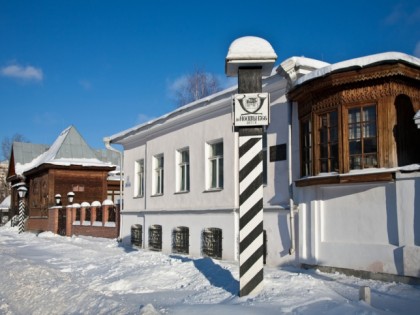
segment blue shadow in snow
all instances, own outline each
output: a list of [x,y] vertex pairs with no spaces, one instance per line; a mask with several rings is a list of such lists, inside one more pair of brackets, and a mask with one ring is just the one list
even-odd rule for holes
[[239,291],[239,282],[232,276],[231,272],[223,268],[219,265],[215,263],[211,258],[205,257],[197,259],[192,259],[184,256],[176,255],[170,255],[171,258],[178,259],[184,262],[188,262],[192,261],[197,270],[200,271],[213,286],[221,288],[233,295],[237,295]]

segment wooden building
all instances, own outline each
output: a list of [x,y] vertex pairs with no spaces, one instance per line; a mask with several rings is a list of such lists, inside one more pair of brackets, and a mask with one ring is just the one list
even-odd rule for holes
[[51,226],[49,211],[51,207],[57,206],[55,195],[62,195],[60,206],[68,206],[67,194],[72,191],[75,195],[73,203],[100,201],[101,202],[113,196],[119,196],[119,180],[115,182],[115,176],[110,180],[110,172],[115,171],[119,156],[109,150],[98,152],[90,148],[73,125],[64,130],[50,147],[42,145],[27,143],[14,143],[11,152],[9,170],[7,180],[12,184],[12,200],[11,204],[12,215],[16,215],[18,211],[18,199],[17,188],[23,184],[29,189],[26,198],[26,212],[27,218],[25,230],[36,231],[49,231]]

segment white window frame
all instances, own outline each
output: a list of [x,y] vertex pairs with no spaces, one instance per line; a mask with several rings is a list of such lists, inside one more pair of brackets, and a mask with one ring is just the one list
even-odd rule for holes
[[164,191],[164,155],[162,154],[158,154],[153,157],[153,195],[163,195]]
[[[189,192],[190,190],[190,151],[188,147],[185,148],[177,150],[176,159],[176,168],[177,172],[176,177],[176,191],[179,192]],[[186,151],[188,155],[188,161],[184,161],[183,159],[183,155]]]
[[[224,185],[224,167],[223,163],[224,158],[223,156],[224,150],[223,143],[223,139],[219,139],[211,142],[207,142],[206,149],[206,159],[207,157],[206,166],[206,190],[222,190]],[[222,144],[222,154],[217,155],[213,155],[213,146],[217,145]],[[216,168],[214,173],[213,171],[213,164]],[[220,178],[220,168],[222,168],[221,178]],[[213,173],[217,177],[213,179]],[[215,162],[215,164],[212,163]]]
[[144,196],[144,181],[145,177],[144,170],[145,172],[144,163],[144,159],[140,159],[135,162],[135,174],[134,193],[134,197],[139,198],[145,197]]

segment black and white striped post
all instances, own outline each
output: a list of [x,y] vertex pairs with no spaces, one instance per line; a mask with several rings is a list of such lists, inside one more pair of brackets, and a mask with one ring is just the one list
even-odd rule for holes
[[233,118],[235,129],[239,136],[239,250],[239,269],[240,285],[239,296],[254,295],[258,294],[263,286],[263,257],[264,253],[263,222],[263,179],[262,140],[264,128],[269,122],[269,93],[262,93],[262,76],[270,74],[277,56],[269,43],[261,38],[248,36],[237,39],[231,44],[226,60],[226,75],[231,76],[238,76],[238,93],[234,97]]
[[19,233],[20,233],[24,232],[24,228],[25,210],[25,200],[24,200],[27,190],[28,189],[24,186],[20,186],[17,190],[19,199],[19,206],[18,225],[18,229]]

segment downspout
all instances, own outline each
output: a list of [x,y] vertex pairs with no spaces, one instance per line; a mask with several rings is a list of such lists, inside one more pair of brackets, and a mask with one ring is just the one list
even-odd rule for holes
[[289,199],[290,222],[291,246],[289,250],[289,255],[292,255],[295,251],[295,245],[294,212],[293,188],[292,165],[292,135],[293,103],[290,101],[288,101],[288,140],[288,146],[287,150],[288,158],[288,177]]
[[106,148],[109,150],[119,153],[120,157],[120,166],[119,164],[120,170],[120,200],[119,198],[120,206],[120,233],[119,237],[121,237],[121,233],[123,224],[123,222],[121,219],[121,213],[123,210],[123,199],[122,195],[123,189],[123,153],[120,151],[112,147],[110,143],[111,139],[108,137],[104,137],[103,140],[104,143]]

